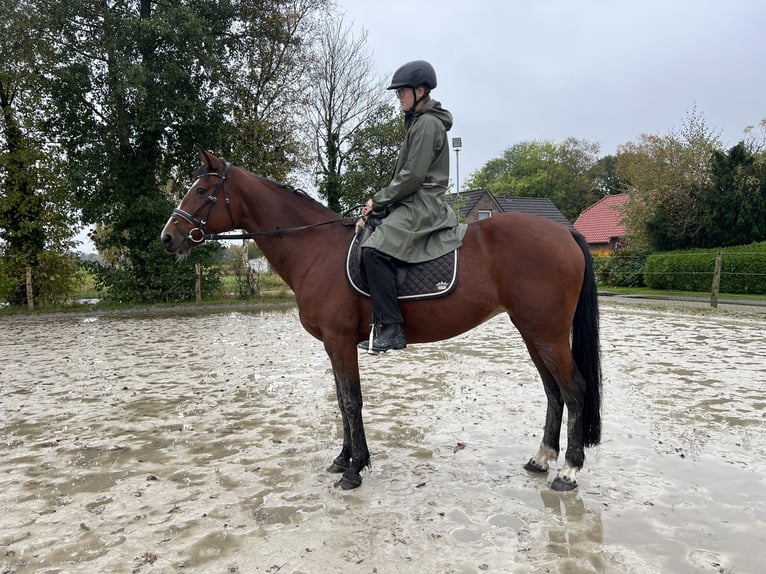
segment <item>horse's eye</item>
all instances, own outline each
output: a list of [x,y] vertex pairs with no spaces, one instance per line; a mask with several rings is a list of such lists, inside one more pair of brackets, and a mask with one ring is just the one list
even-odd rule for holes
[[204,195],[206,192],[207,194],[207,189],[204,187],[201,186],[197,188],[196,191],[199,195]]

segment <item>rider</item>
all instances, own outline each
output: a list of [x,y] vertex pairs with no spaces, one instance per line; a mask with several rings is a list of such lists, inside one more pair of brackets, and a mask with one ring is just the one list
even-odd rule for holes
[[[453,122],[451,113],[430,97],[430,92],[438,85],[434,68],[427,61],[417,60],[402,65],[394,74],[388,90],[395,90],[405,119],[406,134],[399,153],[391,182],[369,199],[361,214],[383,217],[375,231],[362,245],[362,259],[371,297],[375,325],[380,327],[372,342],[371,353],[406,348],[401,310],[398,305],[395,263],[399,262],[418,263],[439,257],[459,247],[465,234],[466,226],[458,223],[457,217],[444,199],[449,177],[449,151],[447,133]],[[369,342],[362,342],[358,347],[368,350]]]

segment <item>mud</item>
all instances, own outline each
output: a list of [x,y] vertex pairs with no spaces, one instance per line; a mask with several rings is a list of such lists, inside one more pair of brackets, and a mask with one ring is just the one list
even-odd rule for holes
[[520,339],[505,317],[498,317],[464,336],[439,344],[411,346],[395,355],[361,356],[367,435],[374,463],[361,488],[347,493],[333,486],[337,478],[323,470],[340,450],[342,434],[329,364],[321,344],[300,329],[296,309],[198,314],[21,316],[0,318],[0,573],[165,573],[184,572],[299,573],[498,572],[543,573],[761,572],[766,554],[766,331],[763,315],[722,311],[643,307],[609,300],[601,305],[604,371],[604,442],[588,452],[578,491],[563,494],[549,491],[546,478],[526,473],[521,466],[538,447],[544,414],[544,393]]

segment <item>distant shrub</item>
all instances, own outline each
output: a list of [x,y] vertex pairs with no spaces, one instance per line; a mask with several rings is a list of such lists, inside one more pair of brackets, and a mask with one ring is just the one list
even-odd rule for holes
[[[702,249],[655,253],[648,256],[644,271],[644,282],[649,288],[691,291],[711,291],[717,250]],[[766,241],[742,246],[720,248],[723,254],[720,287],[720,291],[726,293],[755,294],[766,294]]]
[[611,286],[632,287],[639,287],[644,285],[644,267],[647,256],[647,252],[622,249],[610,253],[606,255],[594,255],[594,271],[600,284]]

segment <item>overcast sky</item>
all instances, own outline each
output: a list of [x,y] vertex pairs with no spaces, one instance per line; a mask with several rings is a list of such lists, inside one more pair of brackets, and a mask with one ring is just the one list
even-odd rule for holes
[[[445,0],[337,0],[341,10],[357,35],[366,30],[368,47],[379,72],[388,78],[399,65],[412,59],[426,59],[436,67],[439,85],[432,95],[454,114],[455,122],[449,137],[461,137],[463,145],[459,158],[461,180],[515,143],[532,140],[562,141],[569,136],[601,144],[601,155],[614,154],[618,145],[637,140],[644,133],[664,135],[679,127],[695,105],[708,127],[718,131],[725,146],[734,145],[743,138],[743,129],[766,118],[766,0]],[[455,178],[455,156],[453,152],[451,180]]]

